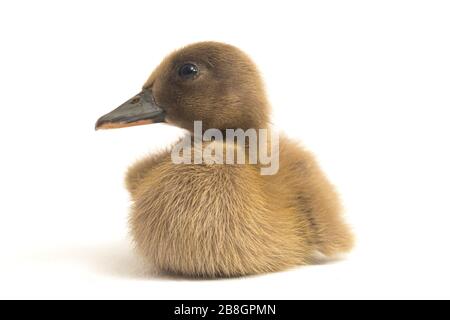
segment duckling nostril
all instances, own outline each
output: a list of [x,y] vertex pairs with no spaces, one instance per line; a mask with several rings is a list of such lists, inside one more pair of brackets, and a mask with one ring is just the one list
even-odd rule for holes
[[130,104],[135,104],[139,102],[140,100],[140,98],[138,97],[133,98],[130,102]]

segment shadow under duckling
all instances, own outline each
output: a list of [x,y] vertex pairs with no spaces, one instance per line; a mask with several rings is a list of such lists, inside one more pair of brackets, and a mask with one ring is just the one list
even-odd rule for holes
[[[281,136],[278,143],[279,171],[272,175],[261,175],[260,164],[174,164],[171,155],[173,146],[164,151],[142,159],[128,169],[126,184],[133,201],[130,223],[132,234],[139,252],[159,270],[185,276],[204,277],[227,277],[257,274],[283,270],[294,266],[312,263],[317,253],[332,257],[350,250],[353,244],[352,234],[342,218],[340,202],[334,189],[318,166],[313,156],[285,136]],[[172,53],[157,67],[143,87],[142,92],[97,121],[96,128],[117,128],[145,124],[163,122],[183,128],[193,133],[195,121],[202,121],[203,132],[213,127],[223,132],[227,129],[270,129],[269,116],[270,108],[258,70],[248,56],[233,46],[215,42],[203,42],[190,45]],[[226,141],[225,145],[232,143],[231,148],[238,147],[232,142]]]

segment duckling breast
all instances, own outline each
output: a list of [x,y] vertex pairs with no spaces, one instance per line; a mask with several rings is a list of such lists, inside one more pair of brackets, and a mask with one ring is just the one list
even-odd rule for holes
[[130,221],[133,236],[138,250],[158,269],[178,274],[194,276],[232,276],[270,272],[305,263],[310,251],[300,231],[303,227],[295,208],[280,206],[267,187],[266,181],[260,174],[259,167],[250,165],[200,164],[174,164],[169,159],[161,162],[148,173],[135,198]]

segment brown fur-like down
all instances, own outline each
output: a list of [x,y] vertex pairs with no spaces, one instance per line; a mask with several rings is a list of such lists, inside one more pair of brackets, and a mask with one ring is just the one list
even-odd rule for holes
[[[171,161],[170,150],[153,155],[134,164],[127,173],[126,183],[132,197],[133,205],[130,221],[131,229],[138,251],[160,270],[187,276],[216,277],[241,276],[283,270],[290,267],[310,263],[317,252],[331,256],[350,250],[353,242],[351,233],[341,217],[341,208],[337,195],[311,155],[283,135],[280,139],[280,167],[277,175],[261,176],[259,165],[185,164],[175,164]],[[270,108],[256,67],[244,53],[232,46],[213,42],[202,42],[183,48],[168,56],[154,72],[143,87],[152,89],[156,102],[166,110],[168,123],[192,130],[193,120],[203,120],[203,129],[212,128],[267,128]],[[177,77],[177,67],[187,62],[199,65],[200,74],[197,78],[183,81]]]

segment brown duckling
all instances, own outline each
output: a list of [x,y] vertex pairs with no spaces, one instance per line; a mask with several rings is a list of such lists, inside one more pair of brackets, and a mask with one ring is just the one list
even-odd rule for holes
[[[339,200],[333,188],[318,166],[313,156],[288,138],[281,136],[278,145],[279,171],[271,175],[261,175],[259,162],[251,164],[190,163],[176,164],[171,156],[173,147],[143,159],[129,168],[126,179],[126,184],[133,201],[130,223],[133,238],[139,252],[159,270],[186,276],[219,277],[239,276],[277,271],[299,265],[312,263],[318,252],[330,257],[350,250],[353,244],[351,232],[343,220]],[[144,84],[142,92],[115,110],[99,119],[95,128],[115,128],[152,123],[163,122],[183,128],[193,133],[195,121],[202,121],[202,134],[213,127],[224,133],[226,129],[269,129],[269,104],[257,68],[247,55],[231,45],[213,42],[201,42],[184,47],[165,58]],[[222,146],[238,149],[238,144],[227,140]],[[214,141],[201,145],[203,149]]]

